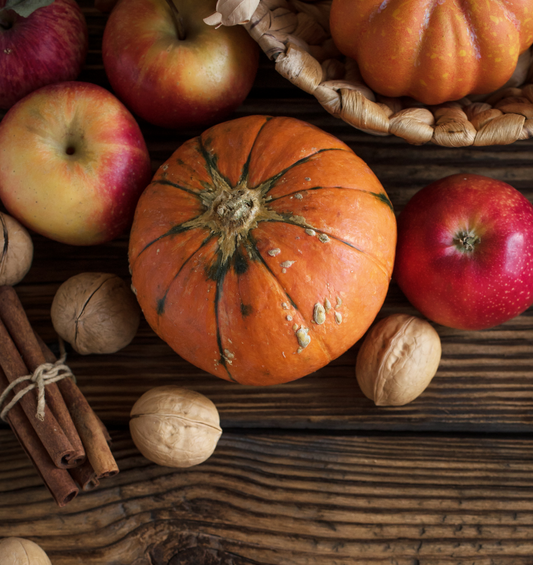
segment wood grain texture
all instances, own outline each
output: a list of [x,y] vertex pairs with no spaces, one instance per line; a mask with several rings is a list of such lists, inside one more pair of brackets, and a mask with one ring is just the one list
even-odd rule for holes
[[340,437],[326,434],[233,434],[225,431],[212,458],[194,468],[178,470],[153,465],[139,455],[126,432],[114,433],[114,452],[122,472],[91,493],[83,493],[62,510],[56,509],[21,451],[7,432],[0,433],[2,456],[0,464],[0,536],[26,536],[43,547],[55,565],[95,564],[118,565],[253,565],[353,565],[362,563],[400,565],[530,565],[533,548],[533,440],[508,438],[357,435]]
[[[133,343],[116,354],[81,356],[70,349],[67,360],[90,404],[113,432],[113,447],[121,472],[91,492],[83,493],[63,509],[58,509],[8,428],[0,428],[0,536],[28,537],[41,545],[57,565],[533,565],[533,350],[533,309],[491,331],[465,332],[436,326],[443,344],[443,357],[438,373],[422,396],[403,408],[377,408],[360,392],[354,373],[357,345],[322,370],[292,383],[262,389],[232,384],[211,376],[182,360],[143,322]],[[387,191],[398,214],[415,192],[433,180],[458,172],[483,174],[511,183],[533,201],[533,140],[497,147],[450,149],[430,145],[415,148],[397,138],[371,136],[356,130],[328,115],[316,100],[283,80],[264,56],[253,90],[233,117],[256,114],[289,115],[313,123],[343,140],[371,166]],[[153,465],[137,452],[127,430],[130,409],[141,394],[153,386],[175,384],[197,390],[212,399],[219,410],[224,433],[213,456],[201,466],[179,471]],[[114,272],[128,281],[127,234],[105,245],[83,248],[61,245],[34,234],[35,255],[32,268],[17,290],[33,327],[57,353],[57,341],[49,316],[54,293],[67,278],[85,271]],[[93,8],[91,0],[80,0],[89,26],[90,50],[81,79],[109,87],[101,60],[101,40],[106,17]],[[201,131],[169,132],[141,122],[155,171],[180,144]],[[395,312],[416,313],[393,281],[379,318]]]

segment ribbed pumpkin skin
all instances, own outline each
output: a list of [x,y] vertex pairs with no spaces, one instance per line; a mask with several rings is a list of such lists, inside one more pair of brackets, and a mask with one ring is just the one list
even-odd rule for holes
[[291,381],[323,367],[351,347],[365,333],[383,304],[392,272],[396,241],[396,219],[385,191],[369,167],[338,139],[307,123],[292,118],[252,116],[221,123],[183,144],[159,170],[139,200],[131,233],[129,255],[133,287],[148,323],[180,356],[204,370],[226,380],[253,385],[268,385]]
[[391,97],[410,96],[426,104],[432,105],[459,99],[470,94],[484,94],[492,92],[505,84],[515,69],[519,55],[533,43],[533,0],[408,0],[361,0],[355,3],[351,0],[333,0],[330,15],[331,34],[336,45],[342,53],[356,60],[365,83],[377,93]]

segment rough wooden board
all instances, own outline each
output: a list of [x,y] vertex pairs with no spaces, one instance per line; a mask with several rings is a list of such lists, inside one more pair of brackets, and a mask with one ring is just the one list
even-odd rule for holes
[[[533,308],[515,320],[487,332],[460,332],[439,327],[445,354],[438,374],[422,397],[402,409],[375,408],[359,391],[353,373],[357,346],[316,374],[283,386],[257,390],[217,380],[180,359],[144,325],[130,347],[115,355],[82,357],[70,352],[69,360],[87,397],[106,422],[120,424],[124,431],[112,433],[121,473],[59,510],[9,430],[0,430],[0,537],[12,535],[33,539],[47,550],[55,565],[342,565],[531,565],[533,551],[532,442]],[[458,171],[485,174],[511,183],[533,201],[532,140],[505,147],[452,149],[433,146],[413,147],[396,138],[378,138],[359,132],[328,115],[313,98],[302,93],[279,76],[264,58],[253,91],[234,117],[253,114],[290,115],[311,122],[342,139],[371,166],[387,190],[398,213],[415,192],[433,180]],[[148,388],[170,382],[194,388],[216,401],[225,431],[213,457],[196,468],[180,471],[154,466],[137,453],[125,428],[132,403]],[[96,248],[72,248],[35,236],[35,265],[18,289],[33,324],[49,343],[56,343],[48,312],[55,292],[65,278],[84,271],[115,272],[128,280],[127,237]],[[80,0],[89,25],[90,51],[81,79],[108,86],[101,59],[100,44],[106,17],[92,8],[92,0]],[[200,131],[169,132],[141,123],[150,151],[154,171],[183,142]],[[397,311],[414,312],[393,283],[381,316]],[[521,431],[521,435],[448,435],[454,431]],[[364,430],[384,430],[384,434]]]
[[115,565],[214,564],[313,565],[358,564],[435,565],[527,565],[533,548],[533,442],[529,439],[478,437],[391,436],[371,435],[343,436],[287,433],[238,435],[225,431],[212,458],[192,469],[179,470],[155,466],[139,455],[126,432],[114,433],[114,451],[122,472],[93,492],[80,495],[62,510],[58,510],[9,431],[0,433],[0,537],[14,535],[33,539],[47,551],[54,565],[97,564]]

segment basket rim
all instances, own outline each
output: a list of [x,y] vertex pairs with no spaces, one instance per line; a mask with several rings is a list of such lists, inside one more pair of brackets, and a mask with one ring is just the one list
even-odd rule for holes
[[[392,98],[381,96],[370,89],[360,76],[355,61],[341,55],[334,45],[328,27],[328,15],[332,0],[258,0],[251,3],[249,18],[240,22],[270,60],[274,61],[276,71],[295,86],[314,96],[327,112],[361,131],[374,135],[399,137],[413,145],[434,144],[447,147],[506,145],[533,137],[533,84],[529,84],[529,77],[533,72],[533,46],[522,54],[515,72],[507,84],[496,91],[485,96],[471,96],[433,106],[428,106],[408,97]],[[230,4],[232,0],[218,0],[217,9],[226,2]],[[344,76],[338,71],[344,67]]]

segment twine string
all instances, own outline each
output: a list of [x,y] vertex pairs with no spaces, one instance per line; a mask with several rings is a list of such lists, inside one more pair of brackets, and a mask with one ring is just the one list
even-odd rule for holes
[[28,382],[27,386],[23,388],[13,396],[10,402],[6,404],[0,413],[0,418],[5,421],[9,412],[20,400],[23,396],[32,390],[38,389],[36,416],[40,421],[44,421],[45,413],[45,387],[50,384],[57,382],[67,377],[75,379],[73,374],[69,367],[65,364],[66,354],[63,342],[60,340],[60,348],[61,356],[55,363],[44,363],[37,367],[33,373],[19,377],[9,384],[9,385],[0,396],[0,407],[2,407],[6,401],[8,396],[14,388],[21,383]]

